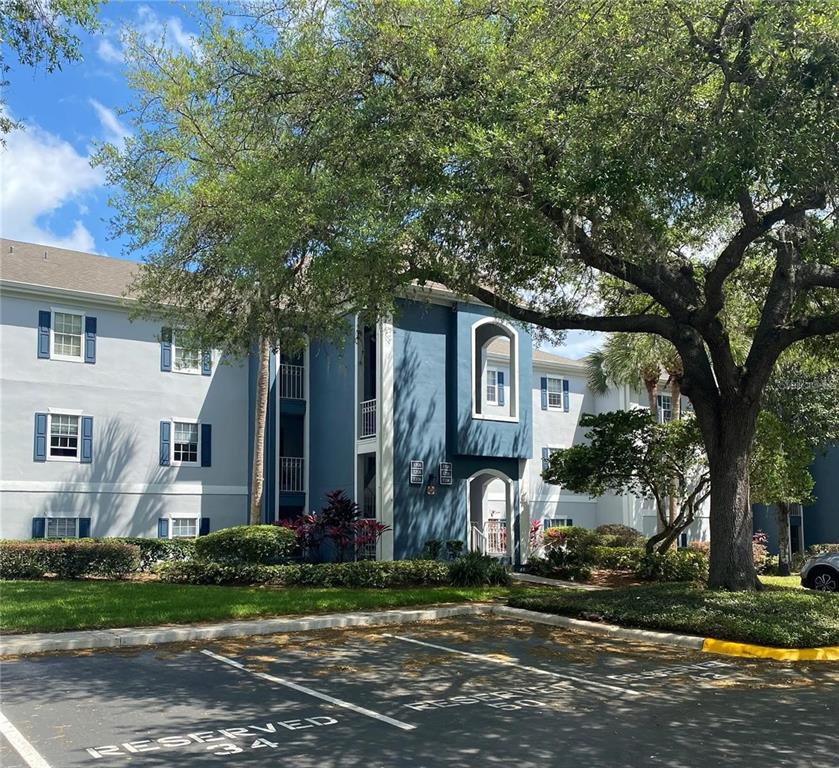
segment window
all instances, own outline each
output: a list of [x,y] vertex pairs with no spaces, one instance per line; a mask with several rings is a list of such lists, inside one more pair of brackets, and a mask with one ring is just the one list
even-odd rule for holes
[[77,518],[64,518],[47,518],[45,535],[47,539],[78,538]]
[[196,518],[172,518],[170,522],[171,524],[171,538],[196,538],[198,533],[198,522]]
[[201,351],[179,345],[176,333],[173,337],[173,351],[174,369],[179,372],[200,374],[202,367],[202,355]]
[[59,311],[53,311],[53,357],[81,361],[83,357],[83,329],[84,323],[82,314]]
[[199,425],[196,423],[180,422],[174,422],[173,461],[176,463],[198,463],[199,437]]
[[547,447],[542,448],[542,471],[546,471],[549,467],[550,459],[552,455],[562,449]]
[[553,377],[547,377],[548,409],[563,409],[563,382],[561,378]]
[[79,459],[79,416],[62,414],[50,414],[49,443],[49,458],[60,458]]
[[658,419],[660,423],[668,422],[672,420],[672,405],[671,396],[668,394],[659,394],[657,397],[657,401]]
[[564,517],[562,518],[545,518],[543,521],[543,531],[547,531],[551,528],[572,526],[574,521],[570,518]]
[[499,400],[498,391],[498,371],[493,369],[487,369],[486,384],[486,402],[489,404],[498,404]]

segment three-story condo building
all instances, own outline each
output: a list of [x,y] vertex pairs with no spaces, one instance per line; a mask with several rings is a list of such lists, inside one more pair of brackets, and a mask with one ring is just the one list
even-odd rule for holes
[[[265,521],[290,517],[323,504],[325,492],[341,488],[357,501],[366,515],[389,526],[376,550],[360,554],[387,560],[417,554],[428,539],[456,540],[519,564],[524,558],[531,520],[545,525],[623,523],[653,533],[656,519],[646,504],[629,496],[582,497],[543,483],[540,474],[550,452],[581,440],[580,415],[639,406],[641,395],[624,387],[599,395],[586,387],[585,363],[535,349],[528,329],[499,316],[486,306],[461,300],[439,286],[417,287],[401,299],[394,317],[371,327],[349,317],[343,344],[311,342],[302,355],[272,354],[266,449]],[[254,358],[223,359],[214,351],[196,353],[179,344],[178,331],[149,320],[130,319],[131,299],[126,297],[137,263],[14,241],[0,242],[0,414],[0,536],[8,538],[87,536],[192,536],[247,521],[256,367]],[[706,538],[705,519],[696,521],[687,538]],[[661,393],[660,413],[667,418],[668,395]]]

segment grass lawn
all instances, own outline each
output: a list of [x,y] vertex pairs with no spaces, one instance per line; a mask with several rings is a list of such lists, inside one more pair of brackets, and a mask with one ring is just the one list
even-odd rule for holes
[[509,604],[521,608],[648,629],[671,631],[720,639],[780,647],[813,647],[839,645],[839,594],[824,594],[771,586],[759,593],[735,593],[707,590],[690,584],[652,584],[603,591],[559,590],[535,590],[511,596]]
[[309,588],[268,588],[183,585],[152,582],[105,581],[0,581],[0,631],[8,633],[41,632],[199,622],[329,612],[384,609],[441,603],[483,601],[512,594],[509,588],[477,588],[431,587],[381,589]]

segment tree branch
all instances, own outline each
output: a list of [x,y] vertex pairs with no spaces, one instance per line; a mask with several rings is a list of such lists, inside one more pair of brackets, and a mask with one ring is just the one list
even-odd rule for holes
[[826,265],[820,264],[804,264],[799,268],[798,273],[797,287],[806,290],[813,287],[839,288],[839,266],[832,268]]

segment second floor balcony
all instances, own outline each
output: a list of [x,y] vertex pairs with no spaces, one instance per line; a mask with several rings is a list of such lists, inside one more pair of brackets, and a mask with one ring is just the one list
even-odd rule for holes
[[290,399],[301,400],[305,398],[305,392],[304,379],[305,371],[304,366],[286,363],[281,363],[279,373],[280,397]]
[[359,439],[369,439],[376,437],[377,427],[377,400],[374,398],[360,402],[359,435]]
[[278,488],[280,492],[303,492],[305,489],[304,474],[304,459],[297,457],[280,457]]

